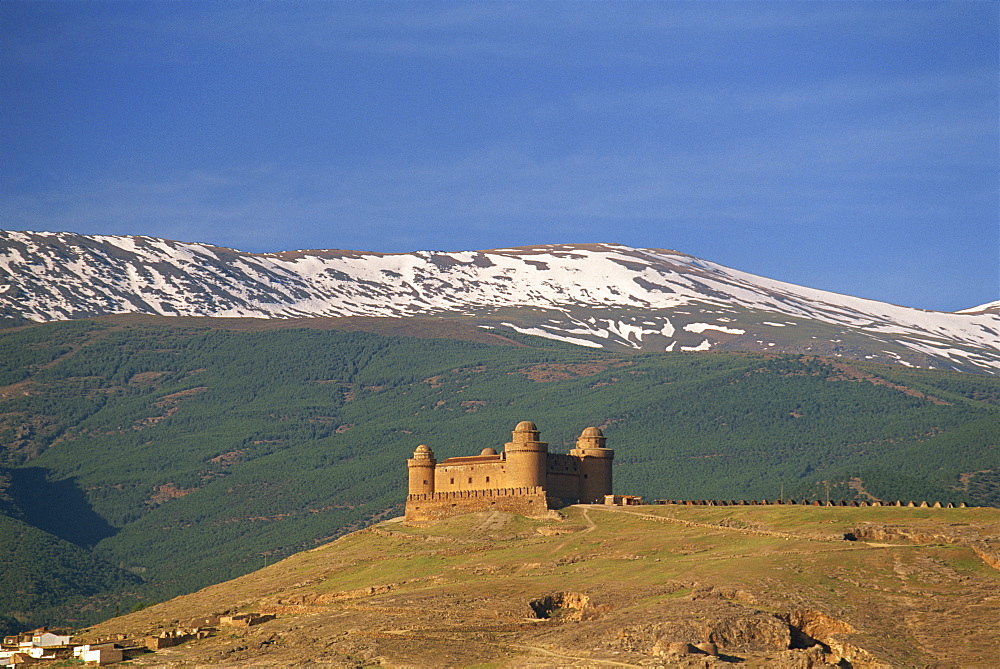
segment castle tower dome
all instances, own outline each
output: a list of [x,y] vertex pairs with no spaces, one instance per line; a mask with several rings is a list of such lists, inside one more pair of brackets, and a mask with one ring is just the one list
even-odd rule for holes
[[606,438],[598,427],[586,427],[578,438],[576,448],[578,449],[605,448]]
[[603,502],[604,496],[612,493],[612,466],[614,451],[605,447],[606,439],[598,427],[587,427],[581,433],[576,443],[576,447],[570,451],[570,455],[580,459],[580,503],[598,503]]
[[415,450],[413,455],[414,459],[434,459],[434,454],[430,447],[422,444],[418,446]]
[[512,434],[512,442],[538,442],[540,433],[535,424],[530,421],[521,421],[515,428]]
[[546,486],[546,465],[548,450],[548,444],[539,440],[540,433],[534,423],[527,421],[521,421],[515,428],[512,434],[512,441],[505,444],[506,472],[506,479],[508,487],[525,487]]
[[435,492],[434,480],[435,476],[436,461],[433,451],[426,445],[419,445],[415,450],[412,458],[407,460],[409,480],[408,493],[412,495],[419,494],[430,494]]

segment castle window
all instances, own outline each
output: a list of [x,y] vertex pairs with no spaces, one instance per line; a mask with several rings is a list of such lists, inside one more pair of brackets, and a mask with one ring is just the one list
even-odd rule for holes
[[451,478],[450,481],[451,484],[454,484],[455,483],[455,479],[453,478]]
[[423,485],[427,485],[428,483],[428,481],[427,480],[423,480]]
[[472,477],[469,477],[468,479],[468,483],[470,483],[470,485],[473,481]]
[[486,483],[489,483],[490,481],[490,477],[488,476],[486,476]]

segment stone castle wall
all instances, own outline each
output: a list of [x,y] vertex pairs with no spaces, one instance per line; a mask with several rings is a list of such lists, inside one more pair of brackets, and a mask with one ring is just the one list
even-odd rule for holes
[[522,420],[516,427],[502,454],[491,447],[483,448],[479,455],[454,457],[438,462],[429,446],[420,444],[407,462],[409,485],[405,516],[407,520],[431,520],[464,513],[495,510],[530,516],[543,515],[546,510],[576,503],[600,503],[611,491],[613,450],[605,448],[605,439],[600,428],[586,427],[577,440],[576,447],[567,455],[548,453],[548,444],[539,440],[540,433],[534,423]]
[[497,456],[492,460],[488,460],[482,457],[462,458],[452,458],[442,463],[438,463],[434,472],[434,493],[455,492],[474,490],[503,489],[510,487],[506,482],[506,463]]
[[483,511],[500,511],[528,516],[537,516],[544,515],[548,509],[545,489],[540,486],[526,487],[416,494],[407,495],[405,521],[424,521],[437,520],[454,515]]

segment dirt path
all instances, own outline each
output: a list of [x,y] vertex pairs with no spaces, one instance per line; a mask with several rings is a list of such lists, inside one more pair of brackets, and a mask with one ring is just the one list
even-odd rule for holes
[[[646,520],[678,524],[684,526],[734,532],[758,536],[766,536],[788,540],[819,542],[834,545],[808,550],[767,551],[743,555],[700,557],[697,560],[722,560],[746,557],[758,557],[762,555],[802,555],[819,553],[842,552],[873,549],[900,549],[917,548],[918,544],[899,544],[860,542],[852,542],[846,546],[840,540],[798,536],[793,534],[769,530],[732,527],[678,519],[670,517],[631,511],[621,507],[603,506],[594,506],[590,508],[612,512],[625,513]],[[590,522],[586,508],[583,512]]]
[[683,520],[667,516],[663,516],[631,511],[623,507],[592,505],[591,508],[614,513],[625,513],[643,519],[658,522],[671,523],[691,527],[696,527],[715,530],[727,531],[757,536],[765,536],[788,539],[822,541],[831,541],[833,540],[814,539],[778,531],[758,529],[733,527]]
[[477,526],[472,531],[477,534],[484,534],[491,530],[499,530],[504,528],[508,522],[509,516],[498,511],[493,511]]
[[849,552],[863,550],[871,548],[920,548],[920,546],[905,546],[887,545],[883,547],[871,547],[865,545],[861,546],[841,547],[819,547],[814,549],[808,550],[766,551],[756,551],[752,553],[737,554],[721,556],[702,556],[687,558],[677,558],[676,562],[696,562],[714,560],[728,560],[744,558],[758,558],[764,556],[805,555],[814,555],[824,553]]
[[535,646],[516,644],[507,644],[507,647],[515,649],[539,653],[544,655],[582,662],[584,666],[608,666],[637,668],[642,666],[609,660],[601,660],[590,657],[585,657],[567,654],[549,650],[541,647]]

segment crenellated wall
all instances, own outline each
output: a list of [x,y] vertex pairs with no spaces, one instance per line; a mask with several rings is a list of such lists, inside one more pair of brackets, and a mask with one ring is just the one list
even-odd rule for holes
[[437,520],[454,515],[484,511],[500,511],[528,516],[539,516],[547,513],[548,507],[545,489],[540,486],[416,494],[407,497],[405,521],[422,521]]

